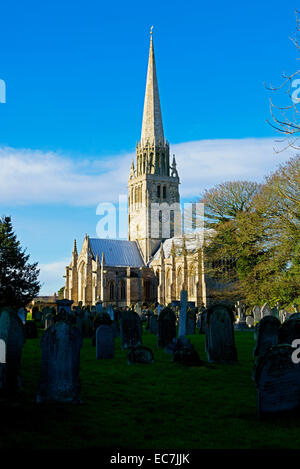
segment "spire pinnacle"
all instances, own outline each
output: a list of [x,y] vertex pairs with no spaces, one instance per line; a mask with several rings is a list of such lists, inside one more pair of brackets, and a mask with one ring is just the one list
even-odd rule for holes
[[142,146],[148,142],[151,144],[159,144],[157,143],[165,144],[160,103],[155,62],[153,40],[153,25],[150,32],[150,46],[149,55],[147,76],[144,106],[142,127],[141,142]]

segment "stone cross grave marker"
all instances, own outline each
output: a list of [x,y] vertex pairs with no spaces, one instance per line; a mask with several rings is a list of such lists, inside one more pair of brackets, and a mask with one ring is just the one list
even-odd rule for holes
[[215,363],[233,363],[237,362],[237,351],[235,347],[233,321],[234,323],[234,315],[227,305],[217,304],[210,307],[207,312],[206,344],[206,350],[208,361]]
[[96,359],[107,359],[114,358],[114,332],[112,326],[106,325],[101,325],[96,331]]
[[80,379],[79,375],[80,357],[80,350],[82,346],[82,337],[78,329],[72,325],[66,322],[60,321],[45,331],[41,339],[42,357],[41,374],[37,399],[37,403],[60,402],[80,403]]

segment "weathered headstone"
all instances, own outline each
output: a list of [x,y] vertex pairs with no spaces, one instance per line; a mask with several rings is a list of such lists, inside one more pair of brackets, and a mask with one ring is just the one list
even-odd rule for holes
[[96,313],[100,313],[103,312],[104,309],[102,305],[102,301],[101,303],[100,301],[96,303]]
[[270,304],[266,303],[261,307],[261,318],[265,317],[266,316],[271,316],[273,315],[272,308],[268,305]]
[[138,346],[142,344],[142,328],[141,321],[137,313],[132,311],[122,313],[120,323],[120,332],[122,343],[122,347],[125,349]]
[[107,359],[114,358],[114,332],[112,326],[106,325],[102,325],[97,329],[96,334],[96,359]]
[[80,379],[79,375],[80,359],[80,351],[82,344],[82,336],[77,328],[65,322],[57,322],[44,332],[41,340],[42,356],[41,375],[37,397],[37,403],[62,402],[80,403]]
[[158,321],[158,346],[163,348],[167,346],[176,336],[176,316],[170,307],[165,307],[161,312]]
[[131,349],[130,350],[128,354],[128,363],[131,364],[150,364],[154,363],[154,359],[152,350],[150,348],[142,346],[138,346]]
[[200,325],[199,332],[200,334],[204,334],[206,333],[207,323],[207,310],[205,310],[201,313],[200,318]]
[[150,332],[156,335],[158,334],[158,315],[154,315],[154,313],[150,318]]
[[282,344],[270,348],[266,353],[259,358],[255,368],[254,377],[257,389],[257,404],[258,414],[260,418],[273,415],[278,415],[283,412],[299,411],[300,401],[300,378],[299,365],[292,362],[292,354],[294,350],[290,345]]
[[300,317],[295,317],[295,315],[293,315],[288,319],[281,325],[280,324],[278,338],[278,343],[285,344],[290,344],[290,346],[295,339],[300,339]]
[[254,318],[251,316],[247,316],[246,319],[246,323],[249,328],[252,328],[254,325]]
[[97,313],[96,317],[95,317],[93,322],[92,341],[92,346],[95,346],[96,344],[96,332],[99,326],[100,327],[102,325],[107,325],[111,326],[112,322],[110,316],[105,312],[100,312],[102,313]]
[[227,305],[217,304],[210,307],[207,312],[206,346],[207,357],[209,362],[220,363],[233,363],[237,362],[237,351],[235,347],[233,323],[234,321],[234,315]]
[[73,313],[72,312],[71,307],[74,301],[73,300],[63,299],[61,300],[56,300],[57,308],[57,314],[60,315],[62,311],[62,310],[69,314]]
[[3,308],[0,314],[0,337],[2,344],[5,343],[6,353],[6,363],[1,363],[0,366],[1,369],[0,374],[0,390],[3,394],[12,395],[16,393],[21,387],[20,369],[22,349],[25,341],[25,333],[23,324],[15,312],[9,308]]
[[260,321],[255,327],[255,331],[254,338],[255,336],[256,345],[254,351],[254,356],[257,357],[263,354],[271,347],[278,343],[278,338],[280,323],[278,319],[272,316],[264,316]]
[[253,311],[254,322],[256,323],[260,321],[261,317],[261,308],[257,305],[256,304],[253,308],[252,313]]

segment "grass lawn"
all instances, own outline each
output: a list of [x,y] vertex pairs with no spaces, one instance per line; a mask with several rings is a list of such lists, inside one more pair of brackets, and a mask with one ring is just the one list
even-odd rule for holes
[[[102,447],[152,449],[235,448],[300,448],[300,419],[293,418],[277,419],[270,422],[259,422],[256,411],[256,391],[252,376],[252,353],[254,342],[252,331],[235,332],[239,363],[231,366],[206,364],[201,367],[186,368],[171,362],[171,356],[156,347],[156,337],[145,331],[143,338],[144,345],[153,348],[155,361],[154,365],[127,365],[127,352],[122,350],[120,339],[116,339],[116,357],[111,360],[96,361],[95,352],[90,339],[85,339],[81,354],[82,405],[36,405],[35,399],[40,370],[40,339],[28,339],[23,350],[21,371],[23,390],[17,402],[1,405],[1,417],[0,444],[1,448],[91,448]],[[204,348],[205,337],[201,335],[190,336],[202,359],[207,360]]]

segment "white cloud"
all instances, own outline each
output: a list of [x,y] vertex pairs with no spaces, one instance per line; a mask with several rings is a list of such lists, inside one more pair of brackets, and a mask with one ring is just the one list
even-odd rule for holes
[[[88,205],[96,205],[100,202],[117,201],[119,193],[126,193],[130,162],[135,155],[131,152],[102,159],[90,159],[84,158],[79,161],[61,153],[47,152],[26,149],[18,150],[11,148],[0,148],[0,203],[5,204],[23,205],[57,203],[77,206]],[[181,182],[180,192],[182,197],[191,197],[198,196],[203,189],[227,180],[240,179],[248,179],[262,181],[265,175],[276,169],[279,163],[286,161],[291,155],[287,152],[275,154],[273,149],[275,140],[267,138],[262,139],[255,138],[251,139],[222,139],[195,141],[172,145],[171,152],[176,154],[177,165]]]
[[38,267],[40,270],[39,280],[42,285],[41,288],[40,295],[52,295],[60,289],[65,284],[65,280],[62,275],[65,275],[65,267],[70,263],[70,259],[63,260],[46,264],[39,264]]

